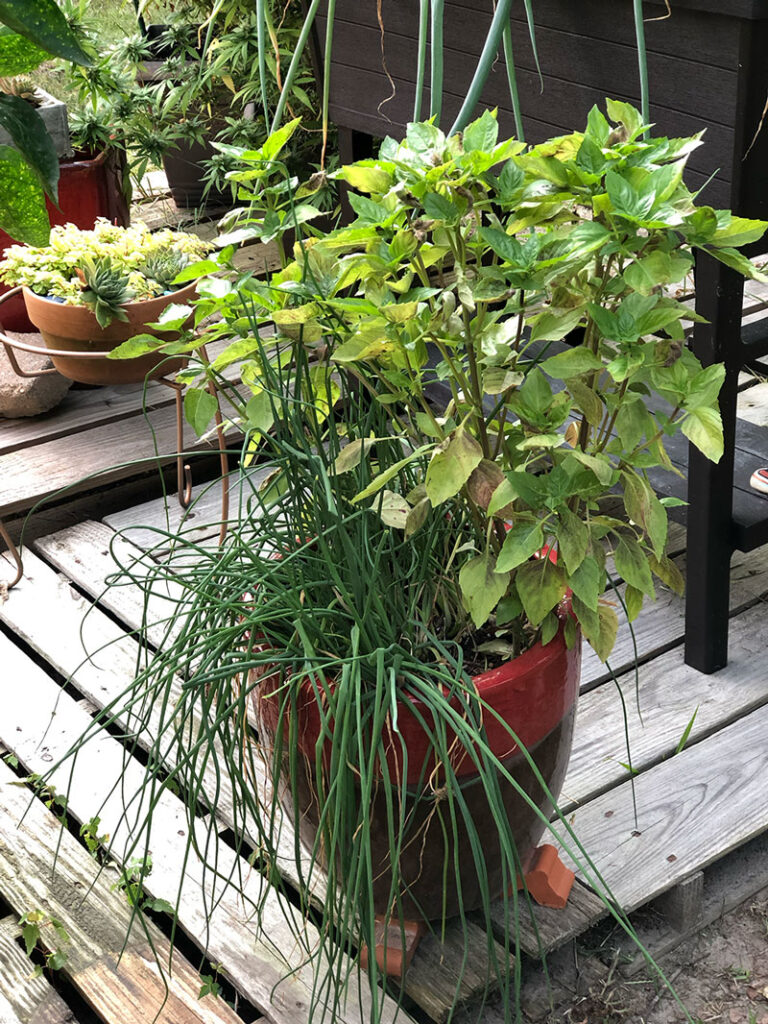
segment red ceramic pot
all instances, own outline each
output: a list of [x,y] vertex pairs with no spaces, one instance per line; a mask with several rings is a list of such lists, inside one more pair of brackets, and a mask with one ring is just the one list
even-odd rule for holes
[[[102,217],[119,226],[125,226],[131,221],[124,188],[125,166],[125,154],[116,149],[111,149],[96,155],[79,154],[73,159],[60,161],[60,173],[58,189],[59,205],[55,206],[48,198],[46,204],[52,227],[71,223],[84,230],[92,230],[97,219]],[[33,332],[34,328],[27,314],[23,298],[20,294],[3,303],[1,316],[4,330],[16,332]],[[0,259],[8,247],[17,243],[0,229]],[[0,283],[0,295],[11,287]]]
[[[172,293],[144,301],[129,303],[123,307],[128,315],[128,322],[115,320],[105,328],[101,328],[91,310],[84,306],[67,305],[38,295],[25,288],[23,293],[27,311],[31,321],[40,333],[48,349],[72,354],[51,356],[54,366],[64,376],[81,383],[103,385],[138,383],[147,377],[174,371],[184,364],[184,359],[173,359],[153,353],[133,359],[83,358],[77,354],[108,352],[137,334],[150,333],[168,342],[178,338],[179,332],[162,332],[148,328],[147,324],[156,321],[170,303],[186,303],[195,297],[195,283]],[[187,325],[193,320],[190,314]]]
[[[483,895],[466,826],[458,820],[455,840],[447,840],[439,814],[440,781],[427,735],[415,711],[429,723],[428,711],[417,701],[398,705],[398,727],[408,752],[406,817],[409,833],[399,858],[398,871],[402,884],[402,910],[406,917],[433,919],[475,909],[482,904]],[[536,645],[515,660],[473,678],[481,698],[502,718],[523,744],[553,797],[557,798],[569,761],[580,676],[581,641],[568,651],[562,627],[548,646]],[[490,747],[520,789],[501,776],[500,785],[504,807],[514,835],[522,871],[526,872],[546,825],[520,793],[526,793],[546,818],[552,812],[551,804],[529,762],[503,726],[489,713],[484,722]],[[297,793],[283,796],[285,809],[293,816],[295,799],[299,808],[301,837],[309,846],[315,838],[318,822],[314,769],[316,743],[320,735],[320,716],[311,683],[303,685],[298,702],[298,746],[301,754]],[[452,759],[474,827],[482,839],[488,889],[500,895],[506,882],[497,830],[483,787],[478,784],[473,760],[464,749],[457,748]],[[375,871],[374,904],[378,913],[385,913],[390,897],[391,876],[385,795],[382,790],[373,799],[370,840]],[[255,693],[262,740],[268,750],[273,747],[279,720],[281,703],[274,676],[265,676]],[[390,778],[403,777],[402,750],[394,741],[387,749]],[[460,864],[457,880],[454,863]],[[446,855],[449,870],[445,878]]]

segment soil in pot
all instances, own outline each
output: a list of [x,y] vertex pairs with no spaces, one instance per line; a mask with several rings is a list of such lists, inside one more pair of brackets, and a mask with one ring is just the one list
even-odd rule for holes
[[40,333],[48,349],[72,354],[52,356],[52,363],[61,374],[79,383],[102,385],[137,383],[149,376],[157,376],[175,371],[184,364],[184,360],[151,353],[134,359],[117,360],[78,357],[78,353],[109,352],[128,339],[140,333],[149,333],[170,342],[179,336],[178,332],[160,332],[145,326],[157,319],[170,303],[185,303],[195,296],[195,283],[177,291],[142,302],[129,303],[124,306],[129,322],[116,320],[102,329],[91,310],[83,306],[67,305],[38,295],[25,288],[23,293],[29,317]]

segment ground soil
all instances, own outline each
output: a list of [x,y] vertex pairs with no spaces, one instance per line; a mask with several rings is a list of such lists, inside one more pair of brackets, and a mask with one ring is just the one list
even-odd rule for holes
[[[749,901],[689,939],[661,959],[659,964],[688,1012],[689,1017],[655,975],[646,967],[629,978],[625,973],[630,957],[616,930],[605,925],[588,932],[573,944],[550,955],[551,986],[549,992],[541,970],[531,965],[527,971],[523,997],[525,1019],[536,1024],[681,1024],[688,1020],[702,1024],[768,1024],[768,889],[764,889]],[[485,1020],[491,1024],[493,1010]]]

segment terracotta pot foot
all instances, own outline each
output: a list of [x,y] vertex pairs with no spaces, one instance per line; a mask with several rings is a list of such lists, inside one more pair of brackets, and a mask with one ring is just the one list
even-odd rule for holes
[[[377,916],[375,922],[375,930],[376,944],[374,952],[377,965],[381,971],[392,977],[401,978],[404,972],[410,964],[421,939],[427,928],[422,921],[405,920],[402,924],[402,930],[399,922],[390,920],[386,926],[384,916]],[[361,949],[361,966],[367,970],[369,950],[367,946]]]
[[[565,908],[575,877],[574,872],[565,865],[560,858],[556,847],[550,844],[542,844],[535,850],[529,870],[525,873],[525,884],[533,900],[541,906],[559,909]],[[522,888],[522,881],[518,878],[518,888]]]

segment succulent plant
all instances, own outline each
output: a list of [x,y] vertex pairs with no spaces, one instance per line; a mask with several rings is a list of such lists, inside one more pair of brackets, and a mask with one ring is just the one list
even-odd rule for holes
[[189,258],[187,254],[175,249],[167,249],[150,255],[139,268],[140,272],[147,278],[156,281],[161,287],[165,291],[170,289],[174,280],[181,270],[189,264]]
[[122,306],[133,298],[135,293],[128,287],[128,277],[119,266],[114,266],[110,256],[94,259],[86,256],[82,262],[82,266],[78,271],[78,275],[85,286],[82,295],[82,301],[93,311],[100,326],[104,328],[116,319],[127,323],[128,317]]

